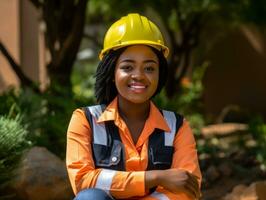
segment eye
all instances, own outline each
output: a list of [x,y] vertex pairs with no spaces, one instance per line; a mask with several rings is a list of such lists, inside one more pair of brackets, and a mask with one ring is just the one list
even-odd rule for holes
[[129,71],[133,69],[133,66],[129,65],[124,65],[120,66],[120,69],[124,71]]
[[145,67],[145,69],[146,72],[151,72],[155,71],[155,67],[153,66],[149,66]]

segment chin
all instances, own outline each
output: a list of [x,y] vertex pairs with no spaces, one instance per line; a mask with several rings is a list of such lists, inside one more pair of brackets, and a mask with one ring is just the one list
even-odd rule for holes
[[144,94],[139,94],[129,93],[125,93],[119,92],[119,96],[122,98],[120,99],[129,102],[127,103],[137,104],[141,104],[149,102],[152,97],[153,93],[152,92]]
[[125,99],[130,102],[136,104],[140,104],[145,103],[151,99],[149,98],[136,98],[132,97],[134,98],[126,97]]

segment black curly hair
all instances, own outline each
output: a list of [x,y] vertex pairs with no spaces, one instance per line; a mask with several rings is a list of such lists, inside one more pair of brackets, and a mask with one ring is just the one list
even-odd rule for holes
[[[97,68],[95,76],[96,80],[94,88],[95,90],[95,95],[98,103],[101,104],[107,104],[107,105],[116,97],[118,92],[117,91],[114,80],[114,73],[117,60],[119,57],[127,47],[124,47],[117,50],[112,50],[107,53],[99,63],[98,67]],[[157,89],[154,94],[153,97],[159,93],[164,86],[166,81],[168,70],[168,65],[167,61],[162,52],[156,49],[157,48],[150,47],[157,56],[159,61],[159,80]]]

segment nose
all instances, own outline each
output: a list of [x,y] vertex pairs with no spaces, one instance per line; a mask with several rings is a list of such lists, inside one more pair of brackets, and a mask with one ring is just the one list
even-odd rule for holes
[[136,80],[140,80],[144,79],[144,74],[142,70],[138,69],[136,69],[136,71],[135,69],[131,75],[131,78]]

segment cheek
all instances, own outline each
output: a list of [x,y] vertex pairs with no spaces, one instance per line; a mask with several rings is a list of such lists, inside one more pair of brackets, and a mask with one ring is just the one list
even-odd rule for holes
[[114,75],[116,77],[114,77],[116,88],[118,88],[125,84],[126,80],[126,75],[125,74],[118,71],[116,71]]
[[118,90],[119,87],[119,83],[118,85],[119,81],[119,77],[115,74],[114,81],[115,81],[115,85]]
[[150,80],[151,82],[154,87],[156,87],[156,89],[157,89],[159,82],[159,73],[155,74],[150,78]]

